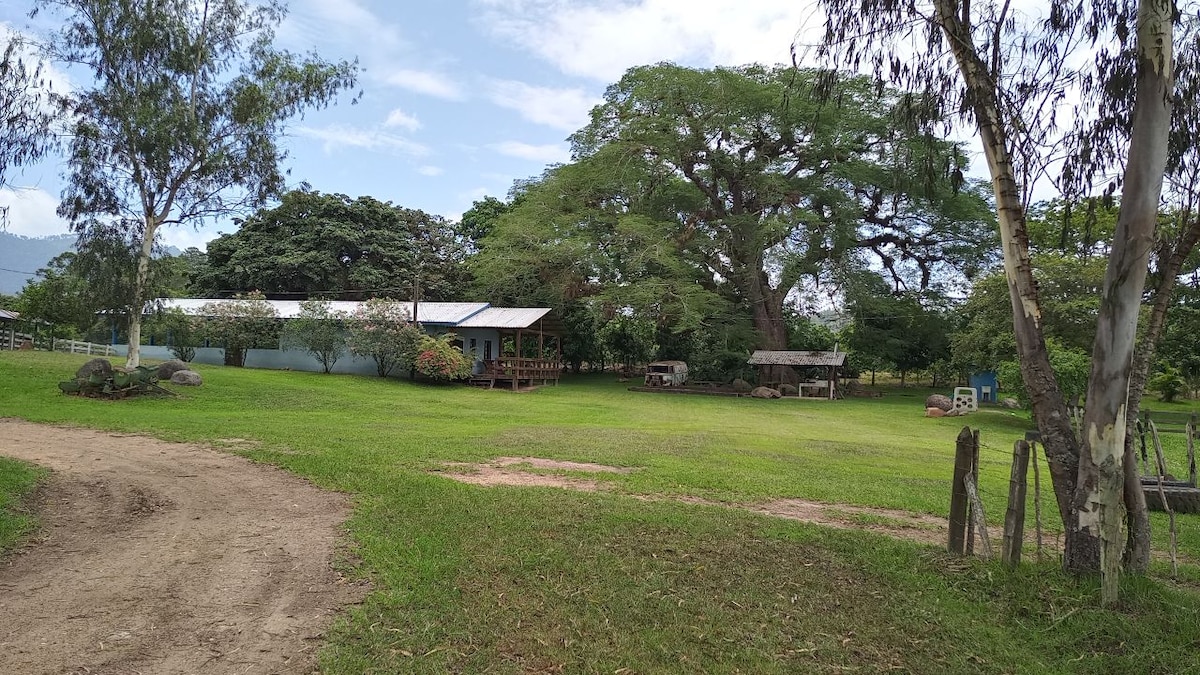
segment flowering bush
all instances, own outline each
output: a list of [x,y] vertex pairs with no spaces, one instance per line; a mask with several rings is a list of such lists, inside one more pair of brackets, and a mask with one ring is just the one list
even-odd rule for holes
[[453,343],[455,337],[452,333],[439,337],[423,336],[415,363],[416,372],[427,378],[438,381],[448,381],[465,379],[471,375],[472,362]]
[[225,364],[240,367],[244,365],[246,350],[258,347],[274,347],[278,345],[280,324],[277,312],[261,292],[253,292],[245,295],[237,295],[233,300],[207,303],[200,308],[200,313],[206,317],[206,330],[209,340],[220,344],[224,350]]
[[360,304],[347,321],[350,351],[357,356],[370,357],[376,361],[378,375],[383,378],[397,368],[407,370],[412,368],[424,335],[419,327],[411,323],[409,313],[405,305],[385,299],[372,299]]

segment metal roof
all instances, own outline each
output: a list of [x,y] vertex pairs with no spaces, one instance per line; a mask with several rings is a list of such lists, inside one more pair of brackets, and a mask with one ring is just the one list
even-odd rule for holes
[[811,351],[804,351],[756,350],[747,362],[751,365],[776,365],[799,366],[844,366],[847,356],[847,352]]
[[461,328],[487,328],[510,329],[524,329],[534,325],[550,312],[550,308],[509,308],[487,307],[487,308],[460,322],[455,326]]
[[[534,324],[551,310],[542,308],[495,308],[486,303],[419,302],[416,309],[418,322],[460,327],[489,328],[525,328]],[[228,299],[170,298],[154,301],[165,309],[176,308],[190,315],[201,315],[203,306],[209,303],[223,304],[236,301]],[[280,318],[289,319],[299,316],[302,301],[288,300],[266,300],[275,310]],[[331,310],[351,314],[362,304],[356,301],[330,301]],[[413,303],[405,301],[396,303],[404,308],[410,318],[413,313]]]
[[0,320],[19,320],[19,313],[7,310],[0,309]]

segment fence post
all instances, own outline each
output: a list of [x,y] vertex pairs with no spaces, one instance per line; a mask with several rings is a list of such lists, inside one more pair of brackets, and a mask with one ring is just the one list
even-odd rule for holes
[[992,556],[992,550],[988,533],[984,511],[981,499],[976,488],[976,483],[973,476],[969,474],[965,478],[966,490],[972,506],[971,520],[978,532],[982,549],[982,557],[989,560]]
[[1018,440],[1014,445],[1012,470],[1010,475],[1009,500],[1005,518],[1002,551],[1003,562],[1011,567],[1019,565],[1022,551],[1027,487],[1027,475],[1030,452],[1030,444],[1024,440]]
[[[982,507],[979,501],[971,497],[971,491],[968,486],[968,522],[966,548],[966,555],[975,555],[975,549],[977,524],[982,517]],[[970,474],[971,482],[978,488],[979,484],[980,456],[979,430],[975,429],[972,435],[972,460]]]
[[1197,467],[1195,455],[1195,438],[1197,426],[1197,415],[1194,413],[1190,415],[1188,423],[1186,427],[1187,452],[1189,481],[1194,487],[1197,483]]
[[1165,460],[1161,442],[1154,422],[1150,421],[1148,425],[1152,438],[1158,468],[1157,481],[1158,494],[1164,510],[1168,513],[1170,538],[1170,557],[1172,568],[1172,578],[1178,578],[1177,541],[1177,534],[1175,512],[1167,499],[1163,484],[1166,472]]
[[949,534],[948,549],[950,553],[966,554],[967,515],[968,499],[965,479],[970,473],[973,464],[975,437],[969,427],[964,427],[957,437],[954,469],[953,473],[949,523]]

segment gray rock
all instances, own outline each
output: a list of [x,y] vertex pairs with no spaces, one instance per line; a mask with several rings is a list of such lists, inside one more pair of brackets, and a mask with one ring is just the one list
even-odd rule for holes
[[732,386],[735,391],[742,392],[749,392],[753,389],[752,385],[743,379],[738,378],[733,381]]
[[190,370],[190,365],[178,359],[174,359],[162,363],[158,366],[157,375],[158,379],[163,380],[169,380],[175,372]]
[[188,370],[181,370],[173,373],[170,377],[170,383],[185,386],[201,386],[202,382],[202,378],[200,374],[194,371]]
[[940,394],[932,394],[925,400],[925,408],[932,408],[934,407],[942,409],[944,411],[950,411],[953,407],[953,401],[947,396]]
[[798,396],[799,393],[797,387],[790,384],[783,384],[779,387],[779,391],[782,396]]
[[111,362],[107,359],[103,358],[95,358],[82,365],[77,371],[75,375],[76,379],[86,380],[94,373],[102,374],[105,378],[111,376],[113,369]]
[[751,397],[758,398],[771,399],[780,398],[781,394],[779,391],[771,388],[759,386],[753,389],[750,393]]
[[1008,409],[1019,409],[1022,407],[1020,401],[1014,398],[1005,398],[1000,401],[1001,407]]

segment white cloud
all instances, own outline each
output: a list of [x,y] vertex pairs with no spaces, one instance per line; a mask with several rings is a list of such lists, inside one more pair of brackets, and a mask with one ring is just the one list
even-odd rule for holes
[[378,56],[384,56],[401,50],[412,49],[412,44],[404,38],[396,25],[388,22],[356,0],[340,0],[336,3],[325,0],[304,0],[295,6],[279,30],[280,37],[287,43],[306,48],[314,44],[336,47],[352,45],[355,52],[361,54],[366,49],[365,57],[372,61]]
[[555,144],[537,145],[511,140],[490,145],[487,147],[501,154],[526,160],[547,164],[566,162],[570,160],[570,151],[565,144]]
[[[202,251],[206,250],[208,242],[220,235],[219,225],[210,224],[200,228],[186,227],[170,227],[160,230],[160,236],[163,244],[167,246],[173,246],[182,251],[190,247],[195,247]],[[224,230],[235,231],[237,228],[230,223],[220,223]]]
[[819,13],[814,4],[789,0],[638,0],[621,3],[593,0],[476,0],[482,9],[479,15],[481,24],[499,39],[510,41],[556,66],[562,72],[606,82],[616,81],[631,66],[673,61],[688,65],[739,65],[754,62],[771,64],[790,62],[790,48],[799,30],[820,26]]
[[490,83],[490,98],[497,105],[518,111],[523,118],[531,122],[570,132],[574,132],[586,125],[592,108],[603,102],[602,98],[590,94],[580,87],[567,89],[536,86],[513,80],[495,80]]
[[70,227],[67,221],[57,215],[56,211],[60,200],[44,190],[31,188],[15,190],[3,187],[0,191],[0,209],[7,208],[6,222],[8,233],[32,237],[38,237],[71,233]]
[[333,124],[320,128],[302,126],[295,129],[296,135],[324,142],[323,150],[328,153],[343,147],[359,148],[376,151],[391,152],[418,157],[429,155],[431,151],[426,145],[377,129],[366,129],[340,124]]
[[398,68],[386,72],[379,76],[380,80],[386,84],[402,88],[422,94],[453,101],[460,101],[465,99],[465,95],[460,85],[453,81],[447,76],[438,73],[405,68]]
[[425,165],[418,168],[417,171],[421,175],[433,177],[442,175],[445,171],[441,167],[430,165]]
[[400,108],[396,108],[390,112],[384,123],[384,127],[390,128],[395,127],[400,127],[412,132],[419,130],[423,126],[416,116],[407,113]]

